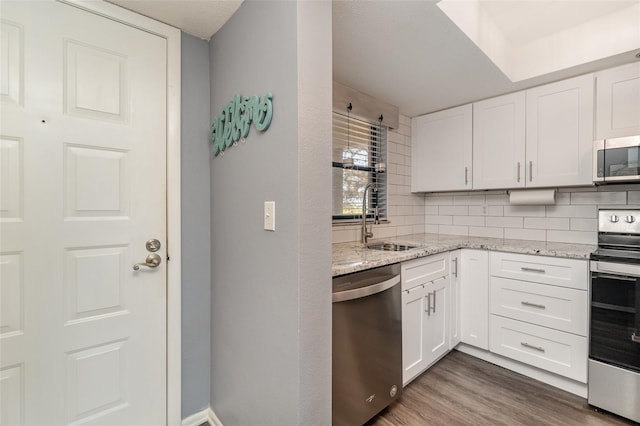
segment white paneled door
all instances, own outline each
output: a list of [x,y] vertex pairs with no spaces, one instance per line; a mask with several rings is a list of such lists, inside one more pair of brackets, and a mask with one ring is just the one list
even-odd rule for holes
[[[166,422],[166,39],[63,3],[51,1],[1,1],[0,6],[0,114],[0,425],[160,425]],[[144,244],[154,238],[161,242],[159,267],[134,270],[132,266],[151,254]]]

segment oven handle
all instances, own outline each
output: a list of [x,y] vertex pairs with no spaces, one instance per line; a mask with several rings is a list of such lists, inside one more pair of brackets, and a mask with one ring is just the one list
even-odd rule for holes
[[618,275],[623,275],[635,277],[640,277],[640,266],[636,265],[596,261],[590,261],[590,267],[592,272],[597,272],[608,273]]

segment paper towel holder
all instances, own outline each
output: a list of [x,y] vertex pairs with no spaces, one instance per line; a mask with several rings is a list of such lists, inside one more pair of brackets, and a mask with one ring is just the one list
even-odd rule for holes
[[505,191],[509,198],[509,204],[514,205],[555,205],[556,201],[556,196],[558,192],[557,188],[528,188],[524,189],[510,189]]

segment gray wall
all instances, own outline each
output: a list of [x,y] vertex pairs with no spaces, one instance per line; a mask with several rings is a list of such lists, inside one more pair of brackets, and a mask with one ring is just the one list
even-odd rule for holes
[[[264,133],[257,132],[253,126],[246,141],[228,149],[225,155],[211,158],[211,219],[212,241],[211,338],[211,407],[225,425],[269,425],[330,424],[331,373],[330,200],[331,80],[331,3],[262,2],[246,1],[210,42],[212,120],[236,93],[246,96],[273,94],[274,115],[271,127]],[[276,232],[263,231],[263,201],[276,201]]]
[[182,64],[181,167],[182,179],[181,183],[182,245],[182,418],[206,409],[209,405],[210,377],[210,296],[211,292],[210,219],[210,191],[209,160],[211,149],[208,139],[210,113],[209,90],[209,51],[207,42],[182,33]]

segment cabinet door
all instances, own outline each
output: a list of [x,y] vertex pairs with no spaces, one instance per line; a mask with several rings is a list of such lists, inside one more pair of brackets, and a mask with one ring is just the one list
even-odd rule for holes
[[487,251],[462,249],[460,300],[461,322],[461,338],[462,342],[484,349],[488,351],[489,308],[488,304],[489,294],[488,266],[489,262]]
[[593,139],[594,91],[593,73],[575,78],[531,89],[526,91],[526,186],[531,187],[538,187],[580,185],[592,185],[592,149]]
[[461,250],[457,250],[452,252],[451,251],[450,260],[450,287],[449,322],[449,349],[453,349],[461,340],[460,313],[460,284],[461,280],[460,276]]
[[402,336],[403,358],[403,384],[406,384],[418,374],[423,371],[426,366],[424,337],[425,333],[424,328],[425,324],[423,320],[426,308],[425,289],[424,285],[419,285],[408,290],[402,291]]
[[449,277],[444,277],[425,285],[426,312],[423,317],[424,323],[424,336],[426,365],[430,365],[444,355],[449,351],[449,321],[448,317],[449,313]]
[[640,134],[640,62],[627,65],[603,71],[596,74],[596,139],[602,139],[629,136]]
[[412,119],[412,183],[411,188],[412,192],[463,190],[472,188],[472,106],[470,104]]
[[473,104],[473,189],[508,188],[524,187],[525,183],[525,91],[490,99]]

